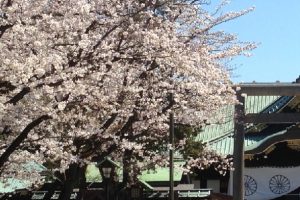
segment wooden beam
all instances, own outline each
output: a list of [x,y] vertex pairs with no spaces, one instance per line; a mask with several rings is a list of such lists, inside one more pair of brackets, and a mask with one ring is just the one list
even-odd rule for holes
[[245,151],[245,154],[256,154],[261,153],[271,146],[279,142],[290,140],[293,140],[300,139],[300,129],[298,128],[294,128],[286,131],[281,134],[276,134],[272,137],[271,137],[255,148],[250,150]]
[[300,122],[300,113],[269,113],[271,114],[265,113],[259,113],[255,114],[251,113],[250,114],[246,114],[245,119],[245,123],[255,123],[253,124],[262,123],[268,123],[273,124],[271,123],[281,124],[292,123],[296,123]]
[[[169,166],[169,173],[170,181],[169,196],[169,200],[174,200],[174,114],[172,111],[170,114],[170,125],[169,123],[170,133],[169,140],[171,147],[170,145],[169,156],[170,161]],[[171,93],[170,98],[172,102],[174,100],[173,93]]]
[[239,93],[244,93],[248,95],[249,96],[295,96],[300,95],[300,84],[298,83],[273,83],[269,84],[265,83],[266,84],[259,84],[254,83],[250,84],[239,84],[234,86],[235,89],[239,91]]

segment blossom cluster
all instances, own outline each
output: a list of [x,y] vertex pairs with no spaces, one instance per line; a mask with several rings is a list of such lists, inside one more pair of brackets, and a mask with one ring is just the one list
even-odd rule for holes
[[222,175],[226,175],[227,172],[234,169],[233,166],[233,159],[227,155],[223,155],[219,154],[214,150],[207,148],[206,148],[198,158],[190,158],[187,163],[187,171],[190,172],[195,171],[193,170],[198,169],[202,170],[207,169],[210,167],[212,167]]

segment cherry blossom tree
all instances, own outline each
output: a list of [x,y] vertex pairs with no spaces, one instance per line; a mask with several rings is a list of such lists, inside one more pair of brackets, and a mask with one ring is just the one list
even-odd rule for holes
[[[254,48],[254,44],[239,42],[234,35],[216,30],[218,25],[248,13],[251,9],[223,14],[219,12],[224,3],[212,13],[205,10],[204,2],[199,0],[184,0],[173,2],[169,0],[25,0],[0,0],[0,159],[1,178],[14,177],[29,178],[34,181],[40,181],[40,175],[31,171],[26,173],[21,165],[31,160],[63,171],[72,163],[88,163],[95,157],[100,158],[109,155],[116,160],[123,161],[128,174],[137,174],[141,168],[165,162],[164,156],[157,153],[166,143],[168,132],[168,117],[170,112],[174,112],[176,124],[188,124],[195,127],[203,126],[222,105],[235,103],[235,99],[226,65],[227,61]],[[169,93],[174,93],[174,99],[170,98]]]

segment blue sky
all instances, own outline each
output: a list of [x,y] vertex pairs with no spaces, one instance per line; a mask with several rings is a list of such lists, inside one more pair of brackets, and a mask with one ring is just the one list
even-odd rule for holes
[[[236,69],[234,70],[232,79],[234,83],[243,82],[250,82],[254,81],[259,82],[273,82],[277,81],[284,82],[293,82],[300,74],[300,0],[232,0],[230,4],[226,6],[226,10],[231,11],[238,11],[255,5],[255,10],[252,12],[235,20],[226,23],[220,26],[219,28],[228,32],[235,33],[241,41],[252,41],[260,44],[258,46],[252,53],[252,57],[240,57],[235,59],[232,64]],[[213,2],[218,2],[215,0],[210,0]]]

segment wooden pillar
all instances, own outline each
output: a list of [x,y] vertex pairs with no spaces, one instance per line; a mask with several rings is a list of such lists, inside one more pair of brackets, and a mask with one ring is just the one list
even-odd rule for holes
[[237,100],[241,103],[236,105],[235,104],[234,123],[234,150],[233,155],[234,159],[233,184],[233,200],[243,200],[244,198],[244,179],[243,181],[244,173],[244,144],[245,128],[244,123],[245,115],[245,99],[240,92],[237,92]]
[[[170,114],[170,125],[169,123],[170,129],[170,135],[169,140],[170,148],[169,153],[170,153],[169,157],[170,161],[169,166],[170,185],[169,192],[169,200],[174,200],[174,115],[172,111]],[[171,94],[171,101],[173,101],[173,94]]]

